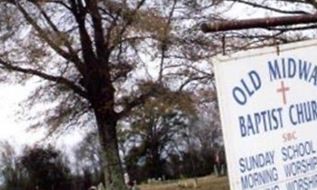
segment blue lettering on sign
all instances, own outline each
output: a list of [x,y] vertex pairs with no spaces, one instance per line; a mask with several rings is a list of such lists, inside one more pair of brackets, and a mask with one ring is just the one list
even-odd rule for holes
[[307,81],[308,80],[308,76],[310,72],[312,64],[309,63],[309,64],[305,61],[299,60],[299,78]]
[[316,189],[317,185],[317,174],[313,174],[305,177],[298,178],[286,183],[286,189],[289,190],[305,190]]
[[268,65],[270,80],[271,81],[288,78],[297,78],[313,84],[313,85],[317,86],[317,66],[312,64],[312,63],[299,59],[295,59],[290,57],[291,58],[281,58],[269,61],[268,60]]
[[261,85],[261,79],[259,75],[256,71],[253,70],[248,73],[248,77],[244,79],[241,79],[240,82],[241,84],[233,88],[232,93],[234,99],[238,104],[243,105],[247,103],[248,98],[252,96],[255,92],[256,91],[260,89]]
[[270,80],[275,80],[283,78],[291,78],[295,77],[296,71],[296,61],[292,58],[287,58],[289,59],[282,58],[280,61],[280,63],[278,60],[270,61],[268,62],[269,66]]
[[289,117],[290,121],[292,124],[294,126],[312,121],[317,120],[317,102],[313,100],[314,101],[309,101],[301,103],[289,105]]
[[247,189],[253,189],[259,186],[265,185],[268,184],[272,182],[278,181],[279,177],[278,176],[278,172],[276,167],[271,167],[273,168],[266,169],[259,171],[247,174],[248,175],[241,176],[240,181],[241,179],[241,183],[242,189],[246,190]]
[[284,165],[284,170],[286,177],[294,177],[302,175],[313,171],[317,169],[317,157],[315,156],[312,157],[303,159],[302,159],[295,161],[293,161]]
[[245,137],[258,134],[262,132],[267,132],[279,129],[279,128],[283,128],[282,110],[283,110],[280,106],[279,108],[275,108],[271,110],[267,110],[258,112],[252,114],[248,114],[244,116],[239,116],[238,120],[239,120],[240,133],[241,137]]
[[307,155],[311,155],[316,153],[316,151],[313,145],[313,142],[311,141],[306,141],[294,145],[290,145],[281,148],[282,158],[283,161],[293,160],[294,159],[306,156]]
[[248,157],[244,157],[239,159],[240,171],[242,173],[249,172],[253,170],[258,168],[262,168],[269,165],[274,165],[274,151],[267,151],[269,152],[262,153],[256,154],[258,155],[253,155]]

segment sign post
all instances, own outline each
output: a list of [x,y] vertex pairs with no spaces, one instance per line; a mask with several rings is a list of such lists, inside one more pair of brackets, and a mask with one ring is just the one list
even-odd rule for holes
[[268,190],[302,190],[317,189],[317,40],[307,41],[280,46],[278,54],[275,47],[271,47],[247,51],[235,54],[229,57],[219,57],[214,60],[214,64],[221,118],[227,158],[230,187],[233,190],[263,189]]

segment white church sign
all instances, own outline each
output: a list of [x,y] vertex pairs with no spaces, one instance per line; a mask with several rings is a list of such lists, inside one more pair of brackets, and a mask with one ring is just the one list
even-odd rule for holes
[[274,47],[266,48],[238,53],[228,57],[220,57],[214,60],[214,65],[225,144],[230,185],[231,190],[249,189],[282,190],[304,190],[317,189],[317,40],[313,40]]

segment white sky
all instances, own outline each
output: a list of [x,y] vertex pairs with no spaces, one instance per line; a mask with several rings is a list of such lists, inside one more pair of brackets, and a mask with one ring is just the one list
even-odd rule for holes
[[[19,119],[20,116],[15,113],[21,109],[19,105],[23,100],[27,98],[31,88],[31,84],[24,86],[20,85],[8,84],[0,84],[0,141],[6,140],[19,149],[26,145],[30,145],[36,143],[43,143],[42,139],[44,138],[44,131],[35,131],[27,132],[28,122],[23,120]],[[80,141],[82,137],[82,133],[79,131],[73,131],[68,134],[66,134],[62,137],[58,138],[57,142],[51,142],[56,144],[59,148],[63,148],[63,151],[69,151],[74,145]]]
[[19,123],[18,118],[15,114],[16,111],[18,111],[20,102],[27,97],[29,91],[26,86],[17,85],[1,84],[0,87],[0,140],[6,139],[11,141],[15,141],[20,144],[23,143],[31,143],[40,138],[36,135],[25,132],[26,127],[26,123],[20,121]]

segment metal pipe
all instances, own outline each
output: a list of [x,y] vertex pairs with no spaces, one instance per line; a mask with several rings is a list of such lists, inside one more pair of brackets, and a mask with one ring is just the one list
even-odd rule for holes
[[201,26],[201,30],[205,33],[224,31],[233,30],[238,30],[254,28],[265,28],[279,26],[284,25],[282,26],[301,24],[316,23],[317,21],[317,14],[313,14],[309,15],[288,16],[265,18],[248,19],[242,20],[220,21],[219,21],[212,23],[203,23]]

